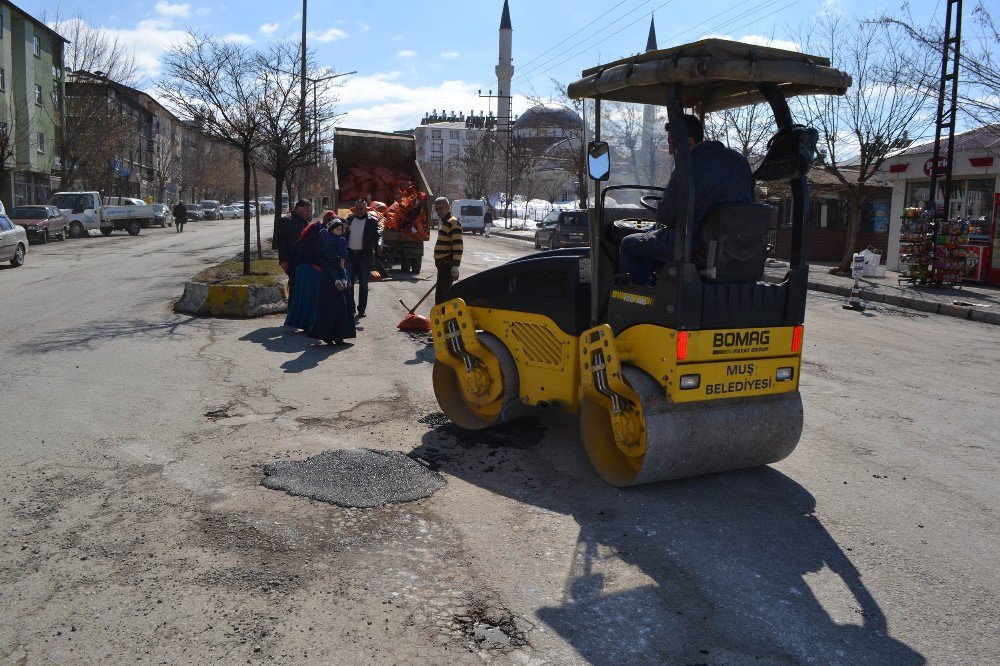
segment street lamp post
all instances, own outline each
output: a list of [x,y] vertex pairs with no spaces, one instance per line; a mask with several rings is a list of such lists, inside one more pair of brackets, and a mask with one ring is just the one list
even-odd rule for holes
[[301,47],[300,80],[300,148],[304,151],[306,143],[306,96],[307,92],[306,83],[307,79],[306,75],[307,69],[307,0],[303,0],[302,5],[302,24]]

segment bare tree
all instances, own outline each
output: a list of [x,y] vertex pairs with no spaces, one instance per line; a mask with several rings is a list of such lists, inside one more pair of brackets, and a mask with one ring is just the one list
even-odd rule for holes
[[[334,74],[329,70],[317,68],[307,53],[307,73],[308,91],[314,98],[305,100],[308,112],[305,144],[300,140],[303,133],[301,114],[301,89],[298,74],[302,64],[301,43],[291,42],[276,42],[254,56],[254,66],[262,86],[270,91],[260,105],[261,119],[258,146],[253,157],[260,170],[274,178],[274,200],[280,203],[284,187],[293,181],[301,182],[303,193],[317,178],[315,166],[322,154],[321,129],[329,124],[336,114],[337,97],[335,93],[336,85],[328,78]],[[318,191],[320,197],[332,189],[331,180],[327,177]],[[275,206],[275,226],[282,213],[280,205]]]
[[167,184],[179,182],[180,175],[181,160],[170,136],[165,136],[161,133],[156,136],[153,149],[153,159],[154,179],[157,195],[156,201],[163,202]]
[[[4,106],[0,111],[0,197],[10,192],[10,180],[17,158],[17,151],[16,134],[19,128],[23,131],[25,136],[34,136],[31,126],[31,117],[26,108],[27,100],[16,100],[10,90],[3,97]],[[11,201],[12,206],[15,201]]]
[[[1000,42],[1000,17],[994,17],[984,2],[980,0],[972,10],[971,21],[965,23],[961,48],[961,60],[959,68],[959,112],[975,123],[981,125],[999,125],[996,129],[1000,133],[1000,58],[997,54],[997,46]],[[938,18],[932,16],[927,25],[919,25],[913,17],[908,4],[904,3],[898,15],[885,15],[879,20],[883,24],[901,29],[917,47],[915,52],[907,51],[903,53],[905,63],[916,77],[920,75],[919,69],[929,62],[936,67],[932,70],[936,75],[939,71],[943,48],[944,28]]]
[[706,138],[722,141],[729,147],[739,151],[750,160],[762,156],[767,141],[776,130],[772,113],[765,104],[753,104],[706,115],[705,120],[705,134]]
[[[191,31],[186,42],[168,50],[163,59],[164,77],[158,84],[159,92],[165,100],[184,115],[201,119],[204,134],[239,151],[243,166],[243,200],[251,201],[251,157],[260,144],[264,101],[274,94],[273,80],[260,70],[260,60],[246,46],[219,38]],[[244,207],[244,242],[243,265],[244,274],[251,274],[251,220],[249,207]]]
[[462,189],[466,198],[483,198],[488,196],[499,184],[498,174],[503,170],[503,151],[493,132],[485,132],[480,139],[466,149],[465,153],[459,160],[464,177]]
[[119,37],[108,31],[92,26],[79,14],[66,18],[61,17],[57,11],[50,19],[43,14],[43,20],[60,34],[68,40],[64,56],[64,65],[71,73],[81,71],[101,74],[112,80],[134,88],[142,83],[141,71],[134,50]]
[[906,144],[908,133],[928,106],[934,66],[928,57],[921,75],[905,63],[920,56],[893,26],[850,20],[837,13],[825,13],[801,31],[799,41],[807,52],[829,56],[833,65],[851,74],[854,83],[844,96],[808,96],[799,99],[807,117],[820,133],[820,142],[827,152],[823,167],[841,183],[847,195],[848,224],[843,259],[831,272],[847,271],[855,251],[860,229],[861,208],[868,183],[878,172],[890,151]]

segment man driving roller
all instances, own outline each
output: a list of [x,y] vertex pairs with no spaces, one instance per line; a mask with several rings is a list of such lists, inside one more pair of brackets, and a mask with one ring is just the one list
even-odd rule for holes
[[[704,141],[704,131],[701,121],[693,115],[684,114],[684,121],[688,137],[695,193],[693,217],[694,225],[692,242],[693,254],[696,254],[701,224],[711,209],[721,204],[754,202],[754,181],[748,160],[739,152],[728,148],[718,141]],[[629,274],[633,284],[648,285],[652,279],[652,266],[654,261],[667,261],[672,260],[678,220],[675,206],[677,199],[677,169],[672,174],[657,209],[657,228],[646,233],[629,235],[620,243],[620,272]],[[669,154],[674,155],[676,150],[668,123],[667,128]]]

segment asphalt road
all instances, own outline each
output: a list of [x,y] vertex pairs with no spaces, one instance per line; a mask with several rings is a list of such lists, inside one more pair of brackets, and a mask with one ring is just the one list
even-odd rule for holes
[[[588,468],[573,415],[548,415],[497,436],[465,437],[418,420],[437,410],[430,382],[431,348],[394,330],[404,312],[395,299],[414,301],[430,284],[419,280],[375,283],[365,327],[352,347],[333,350],[282,330],[280,316],[250,321],[200,319],[171,313],[186,276],[241,249],[240,222],[192,223],[182,236],[169,229],[33,246],[24,269],[0,269],[0,463],[7,474],[0,515],[0,663],[147,663],[849,664],[996,663],[1000,654],[997,632],[1000,393],[1000,328],[884,307],[862,314],[842,310],[837,298],[810,295],[802,385],[806,416],[804,438],[792,456],[775,466],[622,491],[603,486]],[[376,509],[347,509],[263,488],[263,465],[354,446],[415,453],[444,475],[448,485],[426,500]],[[530,252],[530,245],[509,239],[468,237],[466,273]]]

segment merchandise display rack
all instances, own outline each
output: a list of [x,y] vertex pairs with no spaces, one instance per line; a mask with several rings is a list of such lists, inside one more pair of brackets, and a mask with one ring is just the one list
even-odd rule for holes
[[900,261],[908,267],[899,277],[899,284],[906,282],[919,286],[961,286],[968,254],[961,246],[968,242],[967,225],[963,220],[957,219],[938,220],[934,210],[908,209],[902,219],[900,242]]

